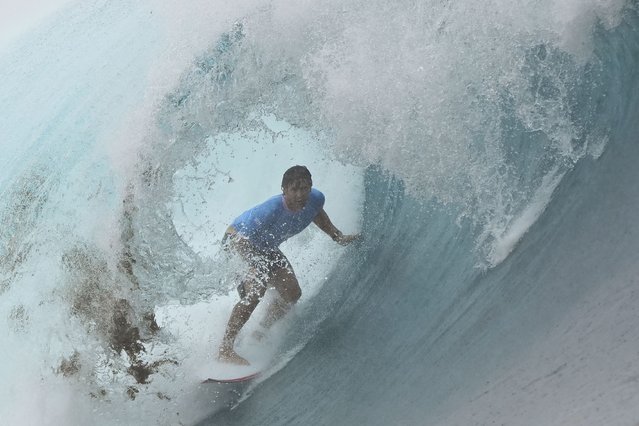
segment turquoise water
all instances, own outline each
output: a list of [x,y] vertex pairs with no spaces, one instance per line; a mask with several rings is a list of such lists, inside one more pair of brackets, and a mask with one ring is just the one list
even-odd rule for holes
[[[637,347],[636,186],[639,25],[635,2],[490,2],[479,7],[475,2],[253,2],[206,4],[193,0],[178,8],[147,2],[94,2],[72,5],[1,52],[0,181],[0,315],[6,323],[2,346],[0,409],[15,424],[460,424],[633,424],[637,416]],[[234,297],[232,291],[240,267],[220,254],[218,241],[227,224],[244,209],[279,191],[280,173],[296,162],[308,165],[327,200],[326,209],[340,229],[365,234],[362,243],[342,250],[312,228],[283,247],[299,275],[304,297],[288,321],[274,367],[231,412],[199,387],[192,365],[208,363]]]

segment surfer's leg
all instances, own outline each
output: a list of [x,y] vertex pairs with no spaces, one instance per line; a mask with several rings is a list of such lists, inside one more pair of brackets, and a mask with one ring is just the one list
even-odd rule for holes
[[264,319],[261,323],[262,326],[268,329],[277,321],[286,315],[294,304],[298,301],[301,296],[302,292],[295,274],[289,262],[282,254],[282,259],[278,259],[278,262],[271,272],[270,278],[268,283],[269,287],[273,287],[278,291],[280,298],[275,300],[269,307],[266,315]]
[[268,260],[263,253],[257,252],[247,239],[239,235],[233,230],[227,231],[223,240],[226,249],[232,249],[240,255],[249,265],[249,270],[245,279],[238,288],[240,295],[240,301],[233,307],[218,354],[218,359],[228,362],[247,365],[249,362],[235,352],[234,345],[238,334],[248,320],[266,291],[266,283],[268,279]]
[[[274,323],[286,315],[290,310],[290,305],[280,297],[275,297],[271,302],[268,307],[265,315],[260,324],[263,328],[267,330],[271,328]],[[254,334],[255,338],[262,339],[265,335],[264,331],[257,330]]]
[[223,361],[239,364],[249,365],[247,361],[235,352],[234,345],[236,338],[242,328],[248,320],[266,291],[266,287],[258,280],[250,278],[243,282],[244,290],[244,296],[234,307],[231,314],[222,343],[219,349],[218,358]]

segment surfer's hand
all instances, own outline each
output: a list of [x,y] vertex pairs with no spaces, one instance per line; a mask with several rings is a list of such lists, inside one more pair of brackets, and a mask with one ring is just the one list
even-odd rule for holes
[[361,238],[361,234],[343,235],[345,234],[340,233],[335,236],[334,241],[335,241],[339,244],[345,246]]

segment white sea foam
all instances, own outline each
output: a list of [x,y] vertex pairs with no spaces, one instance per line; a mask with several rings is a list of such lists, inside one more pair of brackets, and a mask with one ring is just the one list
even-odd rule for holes
[[495,266],[501,263],[512,251],[523,236],[536,221],[543,212],[550,201],[554,191],[560,182],[564,174],[554,170],[554,172],[545,177],[541,185],[533,196],[526,208],[516,217],[508,221],[508,226],[506,230],[499,229],[495,234],[491,235],[493,239],[489,246],[487,257],[490,266]]

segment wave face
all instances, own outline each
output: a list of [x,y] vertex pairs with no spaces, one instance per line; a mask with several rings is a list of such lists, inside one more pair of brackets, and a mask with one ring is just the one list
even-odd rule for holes
[[[68,8],[0,54],[2,156],[0,160],[0,315],[8,324],[2,342],[0,409],[13,424],[490,424],[632,424],[639,414],[639,388],[636,235],[639,86],[639,19],[635,2],[583,0],[578,2],[426,2],[246,1],[231,5],[191,0],[176,8],[151,2],[86,2]],[[279,176],[292,163],[307,163],[327,200],[327,212],[344,232],[362,231],[363,242],[342,250],[311,228],[283,246],[300,277],[305,296],[288,322],[276,364],[233,410],[217,411],[198,386],[198,365],[206,365],[227,317],[239,266],[219,251],[218,241],[227,224],[244,209],[279,191]]]

